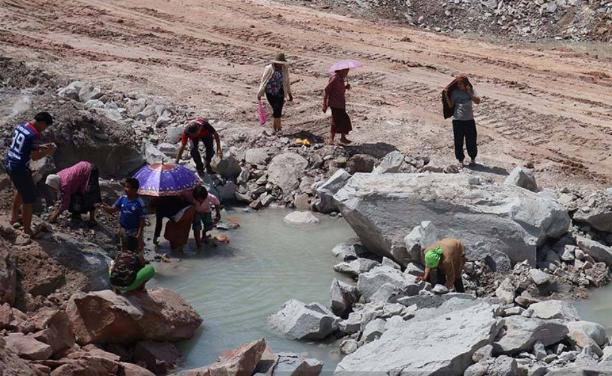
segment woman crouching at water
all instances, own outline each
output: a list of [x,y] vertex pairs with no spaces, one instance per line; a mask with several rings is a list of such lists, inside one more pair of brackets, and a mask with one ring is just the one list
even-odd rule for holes
[[341,135],[340,142],[344,144],[352,143],[345,137],[352,129],[351,121],[346,111],[346,103],[345,92],[351,88],[350,84],[344,82],[349,73],[349,69],[342,69],[344,70],[335,71],[334,75],[330,79],[327,87],[326,85],[323,106],[323,112],[326,113],[328,108],[331,108],[332,116],[330,139],[330,144],[334,145],[336,132]]

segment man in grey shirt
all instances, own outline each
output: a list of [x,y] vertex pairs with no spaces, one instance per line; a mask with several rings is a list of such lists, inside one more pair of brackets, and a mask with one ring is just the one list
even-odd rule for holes
[[466,76],[458,76],[456,79],[456,86],[452,87],[447,94],[448,104],[453,110],[453,130],[455,151],[455,155],[457,159],[462,165],[465,157],[463,149],[464,139],[467,151],[471,159],[470,165],[474,165],[477,154],[477,134],[473,112],[473,103],[479,104],[481,100],[475,93],[472,86]]

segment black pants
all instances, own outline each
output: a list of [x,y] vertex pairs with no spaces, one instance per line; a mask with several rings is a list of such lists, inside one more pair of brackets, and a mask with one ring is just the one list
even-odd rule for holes
[[274,95],[266,93],[266,97],[273,111],[273,118],[281,118],[284,104],[285,100],[284,99],[284,94],[282,90],[278,93],[279,94]]
[[[446,283],[446,275],[439,269],[441,268],[436,268],[436,272],[431,275],[430,281],[433,285],[438,284],[445,285]],[[461,276],[458,276],[456,280],[454,282],[454,287],[456,292],[463,293],[465,292],[465,290]]]
[[463,162],[465,157],[463,147],[465,138],[465,142],[467,151],[470,158],[475,159],[477,155],[477,134],[475,122],[474,120],[469,120],[465,121],[459,120],[453,120],[453,128],[454,140],[455,156],[458,161]]
[[213,143],[213,136],[209,136],[199,139],[192,140],[193,144],[191,148],[190,153],[196,165],[196,170],[200,171],[204,170],[204,164],[203,164],[199,149],[199,143],[201,140],[204,145],[205,149],[205,158],[206,166],[209,167],[213,157],[215,153]]

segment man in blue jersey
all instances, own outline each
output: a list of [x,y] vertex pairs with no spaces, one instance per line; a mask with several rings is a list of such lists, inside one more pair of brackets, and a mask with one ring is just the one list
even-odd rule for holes
[[53,117],[47,112],[40,112],[34,118],[34,120],[18,126],[15,130],[12,140],[5,157],[4,164],[6,170],[16,190],[12,207],[11,224],[15,223],[19,221],[19,212],[21,206],[22,222],[24,232],[29,235],[34,235],[31,228],[32,214],[32,204],[36,198],[36,191],[29,166],[30,160],[37,160],[52,155],[55,150],[55,144],[40,145],[40,136],[43,131],[53,123]]

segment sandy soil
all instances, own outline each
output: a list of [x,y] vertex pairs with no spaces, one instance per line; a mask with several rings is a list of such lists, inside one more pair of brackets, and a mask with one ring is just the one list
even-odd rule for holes
[[469,39],[457,39],[396,26],[359,20],[311,9],[259,0],[232,1],[222,0],[150,0],[110,1],[82,0],[33,1],[0,0],[0,52],[66,76],[94,81],[118,90],[144,92],[168,97],[176,103],[189,105],[202,114],[236,124],[256,126],[256,90],[264,65],[280,50],[285,51],[292,63],[294,102],[286,107],[285,134],[306,130],[323,137],[328,131],[328,116],[321,112],[321,92],[327,81],[326,68],[339,58],[360,59],[366,66],[351,73],[350,81],[353,87],[348,99],[355,129],[351,137],[365,148],[383,150],[395,147],[410,155],[423,154],[449,162],[453,160],[451,125],[441,117],[440,91],[458,71],[469,74],[484,101],[476,110],[482,170],[501,175],[514,165],[534,161],[540,183],[547,186],[563,186],[573,184],[610,185],[612,180],[612,50],[604,44],[598,52],[586,46],[568,47],[503,45]]

